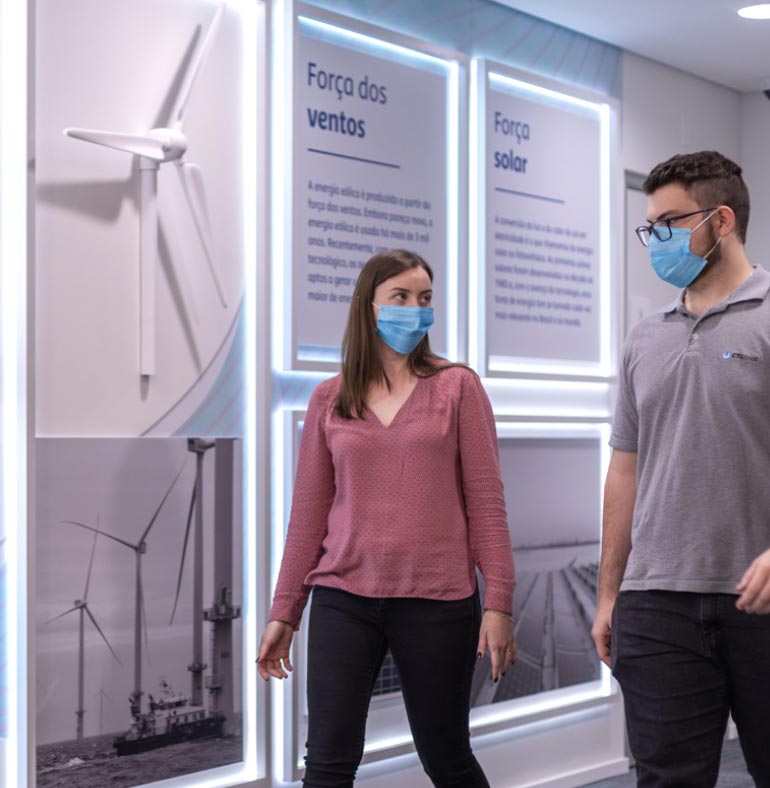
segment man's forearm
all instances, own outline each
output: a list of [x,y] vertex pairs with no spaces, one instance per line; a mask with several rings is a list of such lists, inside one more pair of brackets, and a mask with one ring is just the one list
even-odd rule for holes
[[636,453],[622,452],[614,450],[605,485],[602,536],[602,552],[599,579],[599,601],[614,601],[618,593],[631,549],[631,529],[636,493]]

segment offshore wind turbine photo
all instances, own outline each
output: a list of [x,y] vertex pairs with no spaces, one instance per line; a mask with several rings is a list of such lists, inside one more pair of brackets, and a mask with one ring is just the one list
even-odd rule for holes
[[[243,598],[243,462],[240,441],[234,438],[171,438],[54,438],[37,440],[36,508],[38,524],[36,551],[36,672],[40,689],[36,720],[38,788],[94,788],[106,785],[127,788],[243,761],[243,671],[241,606]],[[86,600],[102,632],[88,624],[88,612],[83,609],[84,637],[80,642],[66,623]],[[87,589],[73,605],[62,599],[62,589],[83,587]],[[80,730],[73,732],[72,710],[82,711]],[[85,678],[80,691],[72,679],[80,670]],[[105,648],[103,634],[114,652]]]
[[134,642],[134,689],[132,695],[132,707],[141,712],[142,684],[142,632],[144,628],[146,646],[149,646],[145,625],[146,619],[142,581],[142,558],[147,552],[147,539],[151,530],[155,524],[162,509],[184,469],[184,461],[180,468],[154,512],[137,542],[133,543],[107,532],[78,521],[66,520],[62,523],[78,526],[95,532],[95,537],[100,534],[132,550],[135,555],[135,619]]
[[87,615],[117,662],[122,664],[88,605],[88,595],[99,529],[95,529],[86,578],[85,587],[82,598],[74,601],[73,607],[49,620],[46,625],[75,612],[79,613],[78,662],[78,706],[75,712],[76,716],[76,739],[83,739],[84,731],[83,719],[85,714],[84,701],[84,685],[85,681],[84,650],[85,616]]

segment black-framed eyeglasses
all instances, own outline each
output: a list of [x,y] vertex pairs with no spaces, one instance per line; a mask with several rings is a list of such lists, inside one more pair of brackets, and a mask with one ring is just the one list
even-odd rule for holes
[[701,213],[705,213],[716,210],[715,208],[699,210],[684,214],[661,219],[655,222],[640,226],[635,229],[636,234],[643,246],[648,247],[649,245],[650,236],[654,234],[657,239],[662,242],[668,241],[672,236],[672,223],[682,220]]

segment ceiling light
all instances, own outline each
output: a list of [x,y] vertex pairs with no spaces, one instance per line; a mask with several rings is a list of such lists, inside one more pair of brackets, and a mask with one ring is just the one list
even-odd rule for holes
[[738,14],[742,17],[750,19],[770,19],[770,3],[764,3],[744,7],[738,10]]

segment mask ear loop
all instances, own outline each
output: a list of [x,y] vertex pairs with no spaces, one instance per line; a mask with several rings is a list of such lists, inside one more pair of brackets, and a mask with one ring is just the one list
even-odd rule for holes
[[[707,253],[703,255],[703,259],[708,260],[713,251],[720,245],[722,238],[720,235],[715,243]],[[704,224],[717,213],[718,209],[714,209],[711,214],[704,218],[692,231],[693,232],[697,229]]]
[[712,247],[703,257],[706,260],[708,260],[710,256],[713,252],[718,247],[721,242],[722,238],[720,236]]

